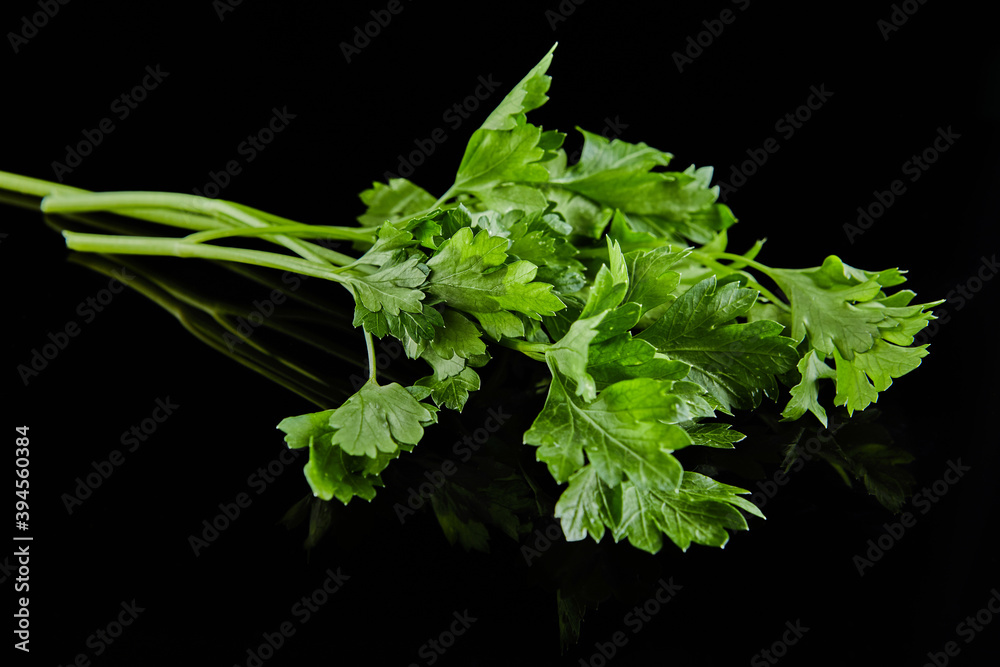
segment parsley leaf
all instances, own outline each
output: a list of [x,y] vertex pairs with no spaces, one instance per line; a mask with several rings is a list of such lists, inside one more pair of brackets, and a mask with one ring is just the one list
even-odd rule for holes
[[354,296],[358,304],[371,312],[385,311],[387,318],[398,317],[401,311],[416,313],[422,310],[420,301],[424,298],[423,292],[416,288],[423,284],[427,276],[427,268],[421,264],[418,257],[412,257],[402,262],[386,264],[376,272],[369,275],[358,275],[344,274],[343,280],[346,287]]
[[714,275],[694,285],[671,305],[660,318],[637,337],[650,343],[669,359],[686,363],[690,368],[687,378],[702,385],[718,400],[724,409],[758,407],[763,395],[775,397],[777,392],[776,377],[794,366],[798,357],[793,340],[779,335],[783,326],[771,321],[764,320],[747,323],[731,323],[737,316],[745,316],[757,298],[757,292],[729,283],[717,288]]
[[877,401],[878,393],[884,391],[891,385],[894,378],[898,378],[918,367],[923,357],[927,355],[927,345],[912,347],[903,347],[879,340],[869,350],[855,354],[851,360],[845,360],[835,350],[837,393],[834,400],[836,405],[846,405],[849,415],[856,410],[863,410],[870,404]]
[[[791,303],[791,337],[807,343],[806,351],[798,365],[801,380],[792,390],[791,399],[783,414],[786,419],[797,419],[808,409],[825,425],[827,416],[817,400],[819,379],[834,379],[836,386],[835,405],[846,405],[849,415],[877,401],[878,393],[888,388],[893,380],[917,368],[927,352],[926,346],[910,347],[916,334],[934,317],[928,310],[941,303],[909,304],[915,294],[907,289],[886,296],[884,289],[904,282],[903,272],[894,268],[876,272],[860,270],[845,264],[837,257],[830,255],[820,267],[795,270],[761,267],[784,291]],[[834,359],[835,369],[831,369],[824,361],[828,358]]]
[[855,304],[870,301],[879,295],[883,286],[876,275],[870,278],[867,273],[859,276],[853,268],[843,264],[838,257],[830,255],[821,266],[809,269],[771,269],[768,273],[790,299],[792,324],[791,337],[800,342],[808,333],[810,346],[827,356],[833,355],[835,348],[844,357],[850,359],[855,352],[862,352],[872,347],[879,334],[877,323],[884,319],[884,313],[868,308],[860,308]]
[[434,205],[435,198],[424,189],[404,178],[389,179],[388,185],[374,181],[373,187],[362,192],[359,197],[367,207],[366,212],[357,218],[359,223],[365,226],[378,226],[387,221],[394,222],[409,217]]
[[740,496],[750,491],[720,483],[707,476],[685,471],[682,483],[676,493],[668,493],[661,490],[644,489],[627,482],[622,485],[622,520],[613,528],[616,541],[626,537],[633,545],[651,553],[657,553],[662,545],[661,532],[666,534],[682,551],[687,551],[692,542],[709,546],[724,547],[730,538],[727,529],[747,531],[748,525],[740,509],[761,518],[765,517],[754,504]]
[[509,130],[525,123],[525,112],[541,107],[548,99],[546,94],[551,84],[551,77],[545,74],[551,63],[556,44],[547,53],[511,91],[491,113],[481,127],[492,130]]
[[468,364],[467,360],[456,354],[450,357],[440,357],[434,349],[425,349],[421,357],[431,365],[434,370],[433,375],[421,379],[416,382],[416,386],[429,388],[432,400],[439,406],[443,405],[453,410],[461,412],[469,396],[469,392],[478,390],[480,386],[480,377]]
[[372,458],[380,452],[392,454],[398,451],[402,445],[416,445],[423,435],[423,425],[433,422],[434,416],[426,405],[421,404],[412,394],[399,384],[393,383],[383,386],[369,381],[329,416],[329,424],[334,430],[330,444],[338,446],[349,454],[366,456]]
[[363,326],[365,330],[382,339],[389,333],[402,342],[430,340],[434,337],[437,327],[444,324],[440,312],[422,302],[419,312],[414,313],[401,311],[395,316],[389,316],[384,309],[374,312],[359,304],[356,305],[353,326]]
[[582,540],[589,534],[597,543],[603,538],[606,526],[616,526],[620,521],[622,510],[622,494],[620,485],[614,488],[603,482],[593,466],[585,466],[576,472],[569,480],[569,484],[560,497],[556,505],[554,516],[560,520],[564,535],[568,541]]
[[629,288],[624,297],[625,301],[639,303],[642,307],[642,313],[672,301],[674,297],[673,293],[680,281],[680,274],[669,269],[688,254],[684,251],[674,252],[668,245],[650,250],[629,252],[625,257],[629,278]]
[[448,303],[450,307],[472,313],[495,313],[502,310],[519,312],[533,319],[539,319],[543,315],[550,315],[564,307],[558,297],[551,293],[552,285],[533,281],[537,270],[534,265],[522,260],[505,265],[507,240],[492,236],[484,230],[474,235],[470,228],[464,227],[441,245],[427,263],[431,271],[426,289],[428,293]]
[[599,542],[609,528],[616,542],[627,538],[634,546],[650,553],[657,553],[661,548],[664,534],[683,551],[687,551],[692,542],[710,546],[724,547],[729,538],[728,530],[745,530],[749,527],[740,509],[763,519],[763,515],[755,505],[740,496],[750,492],[740,488],[723,484],[697,473],[685,472],[679,488],[672,492],[641,487],[627,480],[617,487],[608,486],[589,466],[575,474],[557,504],[555,514],[560,519],[567,541],[581,540],[588,536]]
[[826,428],[827,418],[825,409],[818,402],[818,391],[817,380],[822,379],[831,379],[836,377],[836,371],[823,362],[817,355],[815,349],[810,349],[800,360],[797,365],[801,378],[800,382],[791,389],[791,398],[782,413],[782,417],[786,420],[795,420],[804,415],[807,410],[813,413]]
[[324,500],[336,498],[346,505],[355,495],[368,501],[373,500],[377,487],[383,486],[379,473],[402,451],[409,451],[413,445],[403,444],[394,452],[379,452],[373,457],[349,454],[331,441],[336,429],[329,423],[335,411],[333,409],[283,419],[278,428],[286,432],[285,440],[290,449],[309,447],[309,460],[304,469],[305,475],[316,496]]
[[607,387],[590,403],[568,391],[566,377],[550,363],[552,380],[544,408],[524,436],[524,443],[538,446],[537,458],[547,464],[552,475],[559,482],[565,482],[585,464],[584,455],[605,483],[616,487],[626,476],[644,487],[674,490],[678,486],[683,470],[680,463],[669,453],[692,443],[683,429],[674,423],[683,404],[681,398],[668,394],[670,384],[646,378],[622,381]]
[[698,169],[691,166],[681,172],[653,171],[669,164],[673,155],[650,147],[644,143],[633,144],[618,139],[610,140],[577,127],[585,139],[580,161],[555,178],[550,178],[550,183],[587,197],[601,206],[626,212],[638,227],[655,234],[683,236],[700,243],[707,243],[713,232],[723,230],[737,222],[725,205],[716,203],[719,193],[718,186],[709,186],[713,171],[710,167]]
[[470,320],[460,313],[450,308],[446,308],[440,322],[436,324],[433,337],[430,341],[431,346],[437,355],[444,358],[455,356],[467,359],[487,354],[487,346],[481,339],[482,333]]
[[516,126],[509,130],[479,129],[472,135],[456,175],[452,192],[465,192],[488,196],[492,188],[513,181],[545,181],[549,173],[539,161],[544,158],[545,152],[538,144],[542,134],[541,128],[528,124]]
[[586,401],[593,401],[596,396],[596,386],[594,378],[587,372],[590,343],[598,333],[598,326],[609,311],[604,311],[595,316],[579,319],[573,323],[565,335],[556,343],[549,347],[545,354],[545,358],[576,384],[576,394]]

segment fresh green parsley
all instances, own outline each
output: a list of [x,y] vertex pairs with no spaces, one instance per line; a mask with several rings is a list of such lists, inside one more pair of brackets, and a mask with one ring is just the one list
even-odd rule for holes
[[[359,195],[366,208],[354,226],[306,225],[232,202],[172,193],[142,192],[94,193],[0,171],[0,187],[43,197],[41,209],[48,212],[108,211],[192,231],[184,238],[113,236],[64,232],[68,247],[82,251],[206,258],[254,264],[326,279],[346,288],[356,301],[353,325],[364,330],[370,372],[367,381],[344,403],[319,412],[290,417],[277,424],[289,447],[310,450],[304,474],[315,496],[327,500],[374,499],[387,465],[419,444],[442,408],[461,412],[499,345],[518,351],[547,376],[547,397],[523,438],[562,489],[554,511],[568,540],[610,536],[655,554],[665,536],[684,551],[693,543],[724,547],[731,531],[747,529],[746,515],[763,516],[743,490],[683,468],[686,447],[734,448],[744,438],[724,420],[736,411],[757,409],[764,401],[785,401],[782,418],[795,421],[809,413],[825,426],[828,414],[818,398],[823,385],[833,385],[833,404],[853,413],[867,408],[896,380],[919,366],[928,346],[912,344],[940,301],[913,305],[914,292],[893,289],[905,281],[901,270],[859,270],[830,255],[818,268],[773,268],[758,261],[762,241],[743,254],[727,252],[727,231],[737,220],[719,198],[710,166],[669,170],[674,156],[644,144],[607,139],[581,129],[584,149],[578,162],[568,165],[563,133],[529,123],[527,114],[547,102],[554,46],[472,134],[450,187],[439,197],[404,178],[376,184]],[[408,386],[378,382],[372,338],[397,338],[409,358],[426,362],[429,373]],[[275,252],[225,245],[236,237],[255,237],[281,247]],[[348,241],[363,252],[354,256],[328,249],[321,240]]]

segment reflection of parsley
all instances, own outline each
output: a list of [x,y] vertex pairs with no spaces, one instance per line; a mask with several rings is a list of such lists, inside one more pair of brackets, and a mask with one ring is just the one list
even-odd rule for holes
[[[522,437],[564,490],[554,509],[569,540],[611,535],[652,553],[661,549],[663,534],[683,550],[693,543],[723,547],[731,530],[747,529],[744,513],[761,516],[740,489],[684,469],[675,452],[691,446],[731,448],[744,437],[714,418],[778,398],[779,381],[793,385],[783,416],[792,421],[810,412],[826,425],[826,411],[819,401],[820,382],[834,382],[835,404],[862,411],[897,378],[918,367],[927,346],[912,346],[914,335],[929,323],[931,303],[911,305],[912,291],[886,292],[905,280],[897,269],[873,272],[854,269],[832,256],[815,269],[775,269],[756,261],[762,242],[743,255],[728,253],[726,230],[737,221],[719,198],[709,167],[668,171],[673,156],[647,145],[607,139],[584,130],[580,161],[568,165],[562,133],[529,124],[526,113],[546,103],[552,50],[515,87],[471,137],[451,185],[440,198],[403,178],[377,184],[360,195],[367,208],[356,227],[305,225],[231,202],[170,193],[95,193],[0,172],[0,187],[46,197],[41,208],[50,212],[105,210],[194,231],[185,238],[123,237],[65,233],[68,246],[81,251],[197,257],[242,262],[331,280],[344,286],[355,299],[354,325],[364,329],[370,373],[366,382],[339,407],[286,419],[279,424],[289,447],[310,449],[305,475],[316,496],[346,503],[356,496],[372,500],[388,463],[418,444],[443,407],[461,412],[491,359],[490,346],[503,345],[536,360],[549,385],[545,405]],[[409,358],[426,361],[431,372],[408,387],[377,382],[372,337],[398,339]],[[468,546],[485,543],[482,533],[443,490],[435,501],[447,530]],[[233,237],[253,237],[282,246],[283,254],[223,244]],[[367,251],[352,257],[313,241],[346,240]],[[871,480],[879,462],[870,457],[854,469]],[[772,281],[783,299],[759,281]]]

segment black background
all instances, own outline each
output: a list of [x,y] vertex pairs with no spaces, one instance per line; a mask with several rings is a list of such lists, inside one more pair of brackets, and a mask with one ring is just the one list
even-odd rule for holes
[[[14,652],[18,664],[69,664],[82,652],[96,664],[238,664],[285,620],[298,630],[266,664],[358,661],[388,665],[430,664],[418,650],[466,609],[477,620],[436,665],[585,664],[617,630],[629,636],[608,665],[743,665],[782,636],[785,622],[799,619],[810,631],[780,662],[790,665],[922,664],[952,639],[962,648],[952,664],[981,666],[998,653],[1000,618],[966,645],[954,628],[984,606],[1000,579],[995,552],[996,483],[995,282],[963,302],[954,295],[997,250],[995,190],[1000,63],[979,8],[928,1],[886,40],[877,24],[894,11],[889,2],[849,11],[830,4],[711,3],[659,6],[589,1],[553,24],[558,2],[448,5],[410,2],[348,63],[341,48],[385,3],[269,3],[247,0],[223,14],[209,1],[173,7],[135,3],[68,3],[15,53],[9,37],[39,5],[7,2],[0,20],[4,128],[0,169],[55,180],[52,164],[111,112],[111,101],[140,82],[148,65],[170,73],[64,181],[86,189],[192,191],[239,154],[236,146],[285,106],[294,119],[223,191],[222,197],[303,221],[346,225],[364,209],[356,196],[440,126],[448,136],[411,178],[438,195],[450,184],[469,134],[557,39],[549,103],[531,115],[544,128],[601,130],[611,118],[623,138],[673,152],[676,166],[715,165],[718,182],[772,136],[781,147],[728,201],[741,222],[729,234],[736,252],[767,236],[761,260],[776,266],[813,266],[831,253],[862,269],[904,268],[921,300],[950,298],[930,356],[879,400],[884,426],[919,458],[911,467],[920,487],[932,484],[958,458],[972,469],[862,578],[852,561],[893,517],[860,490],[847,490],[827,467],[813,465],[794,478],[725,550],[695,546],[682,555],[670,544],[655,558],[621,544],[592,559],[598,575],[619,585],[619,594],[587,612],[580,643],[560,658],[554,588],[564,562],[592,558],[590,545],[560,546],[528,568],[513,541],[494,533],[490,556],[449,546],[428,510],[399,525],[391,505],[420,474],[402,464],[372,504],[351,503],[326,541],[307,555],[302,527],[289,531],[276,523],[309,489],[296,464],[290,466],[198,557],[187,538],[248,487],[248,477],[283,451],[277,421],[315,407],[203,345],[156,305],[127,289],[26,386],[16,369],[70,320],[82,321],[76,306],[108,285],[108,278],[70,261],[61,237],[34,210],[0,208],[9,398],[3,407],[10,440],[22,423],[31,428],[31,655]],[[166,396],[181,407],[70,515],[61,498]],[[655,593],[659,576],[684,586],[675,599],[634,635],[623,616]],[[843,229],[896,178],[907,191],[853,244]],[[351,577],[308,623],[300,624],[291,607],[322,584],[329,567]],[[100,656],[87,639],[132,599],[145,611]],[[912,184],[902,165],[949,126],[961,137]],[[474,91],[481,75],[502,83],[499,90],[455,130],[441,115]],[[680,73],[673,57],[728,7],[736,19]],[[807,101],[812,85],[834,94],[792,137],[776,132],[775,122]],[[191,261],[169,260],[157,266],[202,277]],[[3,574],[5,596],[13,601],[13,574]],[[519,440],[516,418],[505,435]],[[430,437],[429,450],[451,444]]]

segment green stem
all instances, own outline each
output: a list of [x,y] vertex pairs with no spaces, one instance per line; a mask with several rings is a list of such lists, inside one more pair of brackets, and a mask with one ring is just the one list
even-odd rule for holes
[[724,265],[716,261],[713,257],[731,260],[755,268],[770,277],[769,267],[745,256],[722,252],[707,253],[700,251],[693,251],[691,254],[695,259],[725,275],[736,273],[746,277],[748,287],[757,290],[772,303],[786,312],[791,312],[790,306],[758,282],[748,273],[730,265]]
[[[573,257],[577,259],[592,258],[599,259],[607,263],[609,259],[607,244],[579,249]],[[637,243],[619,242],[619,247],[623,254],[638,250],[651,250],[663,245],[652,242],[644,243]],[[671,251],[681,250],[688,247],[680,244],[667,243]]]
[[[331,262],[329,258],[330,253],[335,253],[338,258],[343,258],[347,256],[298,239],[294,239],[284,235],[265,235],[263,238],[276,242],[300,254],[303,258],[322,263],[340,263],[339,261]],[[218,215],[225,216],[240,222],[248,227],[255,228],[270,228],[271,224],[258,218],[242,209],[222,200],[208,200]]]
[[[367,242],[371,242],[373,234],[364,229],[326,226],[319,226],[300,224],[292,225],[277,225],[265,228],[253,228],[206,230],[187,236],[186,240],[193,243],[200,243],[230,237],[241,237],[264,236],[272,234],[277,234],[308,238],[328,238]],[[354,257],[325,248],[328,261],[339,266],[347,266],[357,261]]]
[[133,208],[156,208],[175,209],[199,213],[213,217],[216,211],[209,204],[211,200],[193,195],[179,193],[136,191],[127,191],[123,192],[96,192],[69,194],[53,194],[46,197],[41,203],[41,210],[45,212],[89,212]]
[[[90,191],[11,173],[0,171],[0,189],[38,197],[92,194]],[[200,230],[217,228],[219,224],[211,218],[198,214],[159,208],[137,208],[129,211],[128,215],[133,218],[172,226],[180,228]]]
[[506,337],[501,337],[499,344],[518,351],[535,360],[545,362],[545,352],[553,346],[549,343],[530,342],[518,339]]
[[709,256],[721,259],[728,259],[732,261],[741,263],[752,267],[770,276],[771,268],[753,259],[737,254],[725,252],[717,252],[705,253],[701,251],[696,251],[691,254],[698,256]]
[[[258,219],[251,213],[226,201],[179,193],[139,191],[82,193],[47,196],[40,204],[43,212],[81,212],[104,211],[118,212],[135,208],[176,210],[189,213],[194,212],[217,220],[216,229],[220,226],[231,227],[235,225],[252,228],[268,228],[270,223]],[[284,236],[267,234],[264,238],[284,246],[306,259],[321,263],[330,263],[328,254],[333,251],[322,252],[318,246]],[[346,256],[338,253],[340,259]]]
[[369,368],[369,381],[376,385],[377,385],[376,372],[377,371],[376,360],[373,344],[373,339],[371,334],[366,328],[362,327],[365,339]]
[[438,207],[457,193],[453,184],[441,197],[437,199],[431,207],[427,209],[427,212],[431,211]]
[[63,194],[67,195],[85,193],[89,191],[69,186],[63,185],[48,181],[24,176],[0,170],[0,189],[16,192],[32,196],[43,197],[52,194]]
[[350,279],[336,272],[325,264],[320,264],[300,258],[270,252],[238,248],[233,248],[188,242],[184,239],[167,239],[152,237],[128,237],[79,233],[64,231],[67,247],[73,250],[110,254],[157,255],[161,256],[190,257],[231,261],[290,271],[342,283],[349,283]]

